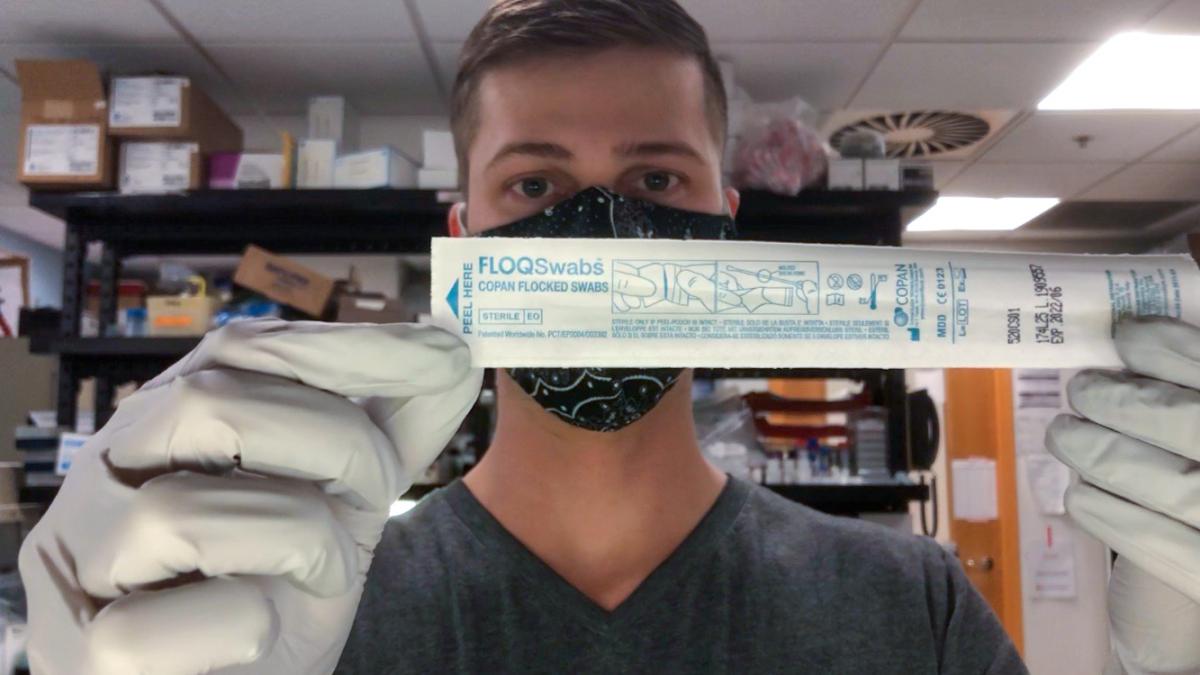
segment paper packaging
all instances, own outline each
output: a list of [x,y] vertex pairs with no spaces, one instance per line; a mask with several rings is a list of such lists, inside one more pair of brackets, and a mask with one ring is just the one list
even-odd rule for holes
[[864,163],[864,190],[901,190],[901,164],[899,159],[866,159]]
[[208,187],[214,189],[280,189],[286,187],[288,174],[284,155],[276,153],[216,153],[209,158],[208,167],[209,172]]
[[830,159],[828,163],[828,174],[827,187],[831,190],[864,190],[865,176],[864,159]]
[[113,136],[142,138],[158,140],[183,140],[198,143],[201,153],[236,152],[242,149],[243,137],[241,129],[201,90],[185,77],[116,77],[112,78],[109,105],[109,129]]
[[198,144],[190,143],[126,141],[120,145],[119,178],[119,189],[122,194],[141,193],[160,193],[199,189],[203,186],[203,164]]
[[334,166],[337,156],[337,142],[329,139],[301,139],[299,143],[296,184],[298,188],[332,188],[334,184]]
[[203,335],[209,328],[213,314],[220,302],[215,298],[204,296],[149,296],[147,300],[147,313],[148,335],[153,336],[194,336]]
[[416,186],[416,169],[414,163],[390,146],[385,146],[380,148],[342,156],[335,161],[334,178],[335,187],[346,189],[393,188],[411,188]]
[[308,138],[335,140],[344,151],[353,151],[358,149],[359,145],[360,124],[357,112],[342,96],[319,96],[308,99]]
[[338,301],[337,321],[345,323],[391,323],[411,321],[413,317],[411,313],[405,310],[404,306],[400,301],[379,297],[341,296]]
[[488,367],[841,367],[866,368],[959,367],[1120,367],[1111,338],[1113,320],[1124,315],[1167,315],[1200,324],[1200,270],[1188,256],[1101,256],[956,252],[916,249],[753,242],[646,239],[544,239],[468,237],[432,239],[431,304],[435,324],[464,337],[476,365]]
[[107,189],[112,187],[113,173],[112,150],[107,134],[107,104],[98,68],[93,63],[83,60],[17,60],[16,65],[22,97],[18,171],[18,179],[22,184],[39,189]]
[[236,284],[258,292],[270,299],[295,308],[315,317],[322,317],[333,291],[335,281],[287,258],[274,254],[251,244],[246,249],[237,269],[233,280]]

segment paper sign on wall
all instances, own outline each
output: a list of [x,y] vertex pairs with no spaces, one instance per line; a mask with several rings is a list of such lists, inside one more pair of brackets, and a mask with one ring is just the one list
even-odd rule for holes
[[1065,494],[1070,482],[1070,469],[1064,464],[1051,455],[1045,453],[1022,457],[1032,493],[1041,513],[1048,515],[1062,515],[1066,513],[1064,501]]
[[953,517],[962,520],[981,522],[996,520],[998,516],[998,509],[996,485],[996,461],[984,458],[953,459],[951,463],[953,500]]
[[1076,597],[1076,582],[1075,557],[1072,537],[1069,529],[1060,525],[1047,524],[1044,536],[1034,550],[1033,597],[1037,599],[1072,599]]

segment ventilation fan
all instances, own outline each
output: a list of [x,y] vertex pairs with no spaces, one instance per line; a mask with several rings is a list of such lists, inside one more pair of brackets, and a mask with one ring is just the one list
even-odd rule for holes
[[978,111],[974,112],[923,110],[925,111],[877,112],[847,111],[835,115],[826,128],[829,132],[829,142],[836,149],[840,149],[840,144],[845,135],[859,130],[874,130],[884,135],[887,158],[953,159],[965,157],[1012,118],[1014,113],[1006,111]]

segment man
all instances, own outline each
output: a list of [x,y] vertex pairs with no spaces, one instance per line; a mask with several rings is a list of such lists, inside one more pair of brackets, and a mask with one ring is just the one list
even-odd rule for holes
[[[1024,673],[1012,644],[953,559],[932,542],[861,523],[824,516],[717,472],[700,454],[692,427],[689,372],[512,370],[496,374],[499,417],[489,451],[471,474],[385,526],[387,506],[438,453],[474,400],[480,382],[460,341],[427,327],[252,323],[212,334],[195,352],[131,396],[82,452],[60,496],[22,550],[22,569],[30,589],[32,663],[43,673],[243,673],[606,672]],[[577,234],[583,220],[547,221],[606,199],[692,223],[714,237],[738,206],[738,193],[720,186],[725,96],[703,32],[673,0],[506,0],[492,7],[466,43],[451,112],[468,200],[450,211],[450,230],[461,235]],[[580,381],[611,386],[613,407],[558,406]],[[654,381],[651,392],[625,384]]]

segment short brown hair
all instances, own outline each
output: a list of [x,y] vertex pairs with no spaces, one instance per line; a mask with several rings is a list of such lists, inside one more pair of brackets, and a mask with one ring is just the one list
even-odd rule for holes
[[726,94],[719,66],[711,51],[704,29],[674,0],[498,0],[489,9],[471,32],[461,51],[458,72],[452,89],[450,120],[459,164],[460,186],[466,188],[467,154],[478,124],[475,96],[480,78],[488,70],[526,57],[573,51],[596,51],[623,45],[663,48],[694,56],[699,63],[705,80],[706,108],[713,136],[721,144],[724,140],[728,115]]

